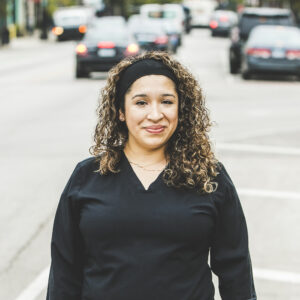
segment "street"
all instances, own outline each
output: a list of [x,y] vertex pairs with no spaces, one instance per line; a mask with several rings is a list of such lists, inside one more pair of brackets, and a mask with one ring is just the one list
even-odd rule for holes
[[[106,73],[93,74],[92,78],[76,80],[74,76],[75,66],[75,42],[38,41],[30,37],[13,41],[11,45],[0,50],[0,97],[1,101],[0,122],[1,142],[0,158],[1,164],[0,209],[0,299],[11,300],[15,299],[22,300],[45,299],[50,259],[50,243],[53,220],[60,195],[77,162],[88,157],[96,121],[96,108],[100,90],[105,85]],[[238,190],[248,224],[249,240],[257,294],[259,300],[298,300],[300,296],[300,225],[299,221],[300,199],[300,83],[293,78],[257,78],[245,81],[238,75],[229,75],[228,58],[229,39],[223,38],[212,38],[208,30],[196,29],[184,37],[183,44],[176,57],[188,67],[200,82],[214,123],[211,134],[211,139],[218,157],[223,162]]]

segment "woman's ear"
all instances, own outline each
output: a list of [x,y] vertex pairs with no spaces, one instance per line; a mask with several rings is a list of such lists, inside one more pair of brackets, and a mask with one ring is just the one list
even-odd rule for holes
[[123,112],[122,113],[121,109],[119,109],[119,120],[123,122],[125,121],[125,116]]

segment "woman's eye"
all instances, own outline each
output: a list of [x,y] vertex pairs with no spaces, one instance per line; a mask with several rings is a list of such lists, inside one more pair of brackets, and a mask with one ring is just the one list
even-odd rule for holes
[[169,100],[163,100],[162,103],[165,104],[173,104],[173,101]]
[[140,100],[136,102],[136,105],[141,106],[143,106],[147,104],[147,102],[145,101]]

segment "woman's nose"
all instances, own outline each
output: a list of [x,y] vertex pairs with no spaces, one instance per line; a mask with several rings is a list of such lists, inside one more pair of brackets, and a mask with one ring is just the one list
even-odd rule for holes
[[163,115],[158,105],[156,104],[152,105],[151,105],[149,113],[147,117],[149,120],[156,121],[161,120],[159,119],[163,118]]

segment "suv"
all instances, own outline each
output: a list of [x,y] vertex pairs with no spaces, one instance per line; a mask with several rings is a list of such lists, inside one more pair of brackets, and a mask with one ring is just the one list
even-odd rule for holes
[[291,11],[287,9],[273,8],[245,8],[240,15],[238,25],[231,30],[231,43],[229,51],[230,73],[235,74],[239,72],[241,64],[241,53],[244,45],[248,38],[250,32],[255,26],[264,24],[265,25],[276,25],[295,26],[296,24],[293,15]]

